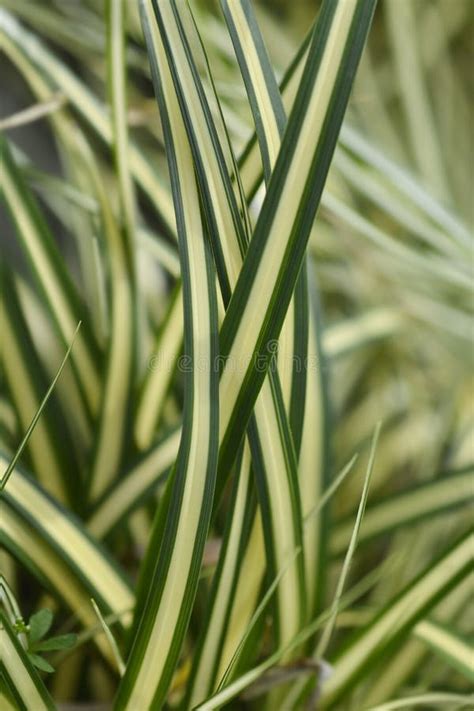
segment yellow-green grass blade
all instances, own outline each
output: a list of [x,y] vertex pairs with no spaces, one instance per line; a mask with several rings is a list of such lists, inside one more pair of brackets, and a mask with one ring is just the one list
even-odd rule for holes
[[[411,638],[404,643],[389,659],[389,663],[383,668],[379,668],[375,677],[370,685],[370,689],[366,687],[366,699],[367,706],[372,706],[386,701],[396,695],[398,689],[408,685],[410,681],[422,666],[430,653],[429,648],[422,642],[416,639],[416,631],[418,627],[426,622],[426,618],[420,621],[414,628]],[[430,616],[439,623],[451,625],[467,607],[472,596],[472,582],[468,576],[462,581],[433,610]]]
[[[51,323],[44,305],[38,300],[34,289],[16,273],[15,278],[15,286],[24,318],[32,341],[32,352],[36,351],[42,366],[50,381],[54,378],[55,374],[64,355],[64,347],[62,341]],[[57,397],[64,415],[65,423],[73,436],[73,442],[79,462],[89,450],[92,437],[92,425],[86,415],[78,385],[71,367],[66,366],[56,387]]]
[[91,598],[91,603],[95,613],[106,637],[115,659],[117,668],[119,672],[120,676],[122,676],[126,668],[116,641],[99,608],[97,604],[93,598]]
[[[249,622],[248,626],[237,647],[222,678],[219,683],[218,690],[225,688],[230,678],[234,676],[242,657],[243,651],[248,643],[251,642],[255,631],[258,630],[257,625],[261,622],[263,614],[277,587],[280,579],[284,575],[285,569],[282,569],[272,581],[262,597]],[[292,557],[300,555],[301,551],[297,550]],[[287,563],[287,567],[291,562],[291,556]],[[271,704],[274,699],[270,699]],[[286,657],[286,655],[281,656]]]
[[427,84],[423,76],[423,71],[419,58],[415,30],[416,22],[414,8],[411,3],[400,3],[395,0],[387,0],[384,6],[388,32],[394,56],[395,71],[399,82],[401,97],[401,107],[406,119],[406,125],[416,166],[423,179],[424,183],[446,202],[450,202],[448,183],[442,153],[439,148],[440,142],[428,94]]
[[[85,212],[92,218],[100,216],[100,206],[98,202],[90,193],[90,179],[87,180],[87,192],[67,182],[39,169],[31,163],[27,156],[20,151],[17,146],[13,146],[15,157],[21,165],[23,173],[31,186],[41,197],[66,229],[70,229],[71,208],[75,208],[74,215],[80,212]],[[166,243],[156,238],[155,234],[148,228],[144,226],[137,226],[136,233],[138,250],[143,252],[151,257],[176,280],[180,276],[179,260],[174,243]],[[107,301],[104,284],[103,265],[98,254],[98,242],[96,236],[93,241],[96,246],[94,262],[91,268],[98,273],[97,278],[92,285],[86,288],[92,291],[89,308],[91,313],[95,316],[97,323],[95,327],[103,347],[109,328],[107,310]],[[84,274],[85,281],[88,274]]]
[[362,492],[351,536],[330,608],[330,616],[327,623],[324,628],[316,648],[315,655],[316,659],[324,659],[335,625],[341,599],[357,545],[360,528],[364,516],[368,495],[369,489],[374,463],[376,450],[381,428],[381,423],[377,423],[373,436],[367,469]]
[[457,584],[470,573],[474,538],[471,533],[467,533],[436,561],[431,563],[428,568],[424,571],[381,611],[373,621],[358,633],[356,637],[331,663],[334,671],[322,687],[321,708],[330,708],[361,679],[370,667],[371,660],[401,643],[411,628],[438,602]]
[[[190,48],[190,39],[185,34],[194,28],[184,6],[171,2],[154,5],[158,26],[169,60],[169,65],[192,150],[197,172],[203,192],[203,205],[206,215],[224,303],[228,303],[230,291],[236,283],[247,243],[246,220],[240,220],[238,204],[229,174],[225,148],[218,138],[225,130],[219,131],[213,120]],[[301,531],[297,485],[296,463],[277,373],[272,371],[255,406],[255,414],[249,425],[249,439],[262,509],[268,558],[275,572],[281,569],[292,551],[301,546]],[[280,582],[277,613],[275,622],[277,636],[288,640],[296,632],[304,616],[304,589],[302,564],[299,559],[287,572]],[[228,406],[226,400],[221,398],[221,421],[222,410]],[[287,521],[289,526],[278,525],[281,520]]]
[[[26,178],[38,191],[38,179],[43,186],[45,182],[49,189],[40,191],[41,196],[59,218],[75,240],[80,266],[83,298],[88,308],[88,313],[97,342],[102,350],[107,332],[107,322],[104,305],[105,278],[98,250],[94,218],[98,211],[95,203],[84,191],[88,192],[90,187],[89,170],[90,166],[95,160],[77,125],[65,112],[59,112],[50,116],[64,173],[73,184],[68,184],[62,179],[45,176],[34,167],[22,151],[12,144],[15,160],[21,167]],[[35,72],[34,76],[30,78],[37,97],[49,96],[51,89],[43,76]],[[14,48],[13,60],[20,70],[28,75],[28,69],[24,67],[24,57]],[[61,198],[67,197],[71,200],[72,204],[63,205]]]
[[12,157],[7,141],[1,137],[0,148],[2,156],[2,166],[1,185],[5,201],[17,230],[19,240],[37,283],[47,303],[58,330],[65,344],[69,343],[79,320],[83,316],[84,326],[77,340],[71,361],[74,366],[87,405],[92,413],[97,411],[100,388],[100,384],[97,364],[98,356],[87,319],[74,288],[44,219]]
[[[306,370],[306,377],[304,399],[304,418],[300,411],[302,397],[296,389],[293,394],[292,405],[293,410],[292,423],[297,418],[301,418],[301,436],[298,465],[300,494],[302,504],[304,544],[303,548],[306,577],[307,615],[309,620],[319,612],[324,599],[326,562],[329,538],[326,532],[328,525],[328,515],[326,509],[317,516],[307,517],[318,503],[329,484],[329,434],[330,420],[328,403],[326,358],[323,349],[323,339],[322,316],[316,289],[310,270],[312,263],[308,258],[306,266],[308,270],[308,328],[307,347],[303,357]],[[292,425],[293,432],[298,432],[298,426]]]
[[13,694],[9,691],[7,682],[4,677],[3,673],[0,673],[0,702],[5,711],[18,711],[18,701],[13,699]]
[[[250,138],[239,160],[239,168],[243,185],[249,202],[255,195],[263,178],[263,169],[262,160],[259,154],[260,148],[256,131]],[[294,58],[287,69],[279,86],[279,92],[286,116],[292,109],[303,71],[304,64],[307,58],[308,48],[314,27],[309,32],[298,49]],[[280,115],[280,108],[276,114]],[[271,99],[275,101],[273,94]]]
[[[6,688],[0,690],[9,698],[12,705],[4,708],[12,708],[21,711],[51,711],[55,709],[54,703],[37,672],[30,661],[26,652],[20,643],[16,634],[4,612],[0,609],[0,636],[1,640],[0,649],[0,687],[5,683]],[[0,703],[4,703],[1,696]]]
[[[0,528],[0,539],[2,547],[9,551],[13,557],[41,583],[46,590],[50,590],[57,595],[76,616],[80,623],[86,628],[94,625],[95,616],[90,605],[90,592],[77,579],[75,573],[71,573],[70,566],[46,543],[38,536],[36,530],[3,500],[1,504],[2,518],[2,524]],[[104,636],[100,635],[94,639],[103,658],[114,668],[115,662],[108,644]],[[121,611],[125,617],[131,617],[131,609]]]
[[117,475],[120,465],[127,424],[127,418],[136,354],[136,330],[135,319],[137,306],[136,302],[134,252],[135,248],[135,209],[128,160],[129,148],[126,123],[125,73],[124,40],[124,3],[120,0],[111,0],[108,4],[108,72],[111,103],[113,149],[118,177],[120,216],[120,222],[116,221],[99,173],[93,175],[95,192],[101,208],[106,251],[110,276],[110,333],[104,389],[96,444],[91,467],[89,493],[92,500],[96,499]]
[[464,695],[445,692],[432,692],[430,693],[420,694],[390,701],[379,705],[370,707],[365,711],[397,711],[400,709],[413,709],[419,706],[422,707],[437,708],[439,707],[445,711],[449,710],[454,711],[457,709],[467,709],[471,707],[474,702],[474,695]]
[[[24,564],[46,587],[57,593],[86,628],[94,624],[94,613],[90,605],[90,597],[99,601],[102,609],[108,614],[119,614],[121,618],[120,627],[122,631],[130,626],[135,599],[129,583],[103,548],[86,531],[82,523],[43,492],[17,465],[2,497],[0,531],[2,545]],[[114,660],[106,640],[99,635],[97,643],[104,657],[114,666]],[[5,469],[8,464],[8,459],[0,453],[0,465]]]
[[92,500],[96,499],[116,476],[121,463],[121,457],[127,423],[128,404],[133,372],[134,348],[134,296],[130,283],[131,269],[126,254],[126,249],[106,195],[98,172],[93,174],[94,186],[101,204],[104,227],[104,238],[109,260],[111,291],[111,328],[106,365],[107,373],[105,380],[97,435],[90,474],[90,488],[89,493]]
[[[272,377],[265,383],[255,404],[248,431],[254,469],[262,516],[267,561],[272,576],[285,567],[285,573],[279,582],[276,598],[275,626],[276,638],[281,642],[288,640],[294,635],[304,621],[306,613],[305,586],[303,560],[301,555],[288,566],[287,562],[294,550],[302,548],[302,521],[297,478],[296,459],[285,412],[283,398],[278,379]],[[285,526],[280,525],[285,520]]]
[[434,653],[459,672],[472,684],[474,684],[474,669],[473,662],[474,652],[473,645],[471,644],[451,627],[431,620],[426,620],[419,623],[416,627],[414,633],[415,637],[425,643]]
[[[229,365],[238,360],[251,364],[237,375],[224,365],[220,383],[221,400],[230,403],[221,422],[221,460],[225,461],[230,455],[264,379],[266,367],[270,361],[268,346],[271,339],[278,335],[297,279],[309,234],[326,178],[353,79],[375,7],[373,2],[324,3],[315,30],[303,79],[284,135],[280,152],[249,249],[220,332],[221,354]],[[253,366],[256,358],[261,365],[260,372]]]
[[23,125],[32,123],[57,110],[65,103],[64,97],[59,94],[53,95],[51,99],[43,102],[39,102],[29,107],[0,120],[0,130],[4,131],[19,127]]
[[75,8],[64,5],[59,8],[54,8],[41,4],[31,5],[28,0],[15,3],[10,0],[5,0],[2,6],[14,13],[16,17],[21,18],[33,25],[38,33],[72,53],[82,60],[90,58],[91,52],[103,51],[104,45],[103,28],[99,23],[98,19],[89,14],[80,35],[77,31],[77,16],[74,12]]
[[177,284],[173,295],[171,296],[168,311],[160,328],[153,351],[153,354],[148,363],[148,369],[140,390],[134,421],[134,432],[137,445],[141,451],[146,451],[150,446],[153,440],[165,402],[166,395],[175,371],[176,362],[182,346],[183,332],[182,312],[183,306],[181,284]]
[[[237,665],[242,666],[242,658],[246,643],[252,643],[251,635],[279,581],[280,577],[285,573],[281,569],[266,590],[258,606],[249,620],[240,620],[240,640],[224,672],[220,677],[218,690],[227,686],[232,678],[236,675]],[[354,456],[351,461],[347,464],[320,498],[318,503],[305,519],[305,527],[308,523],[310,518],[321,515],[322,511],[351,469],[358,456]],[[257,516],[254,521],[249,545],[245,554],[246,556],[250,553],[255,555],[254,547],[258,553],[258,545],[259,521]],[[257,570],[254,570],[254,578],[260,582],[262,578],[262,565],[257,564]],[[334,615],[334,604],[324,617],[328,616],[327,626],[331,624],[331,620]],[[235,611],[238,604],[237,593],[232,603]],[[289,647],[297,647],[292,639]],[[281,658],[284,658],[284,648],[280,650]],[[303,629],[304,642],[307,638],[306,633]],[[294,555],[300,555],[301,551],[297,550]],[[370,478],[370,468],[366,479]],[[291,564],[291,558],[286,564]],[[277,703],[283,703],[280,698]],[[263,547],[261,557],[263,560]],[[344,576],[340,575],[343,582]],[[253,658],[257,655],[253,653]],[[364,500],[365,493],[362,498]],[[342,581],[341,590],[343,585]]]
[[180,275],[179,259],[174,244],[164,242],[159,240],[153,232],[142,226],[138,231],[138,239],[140,246],[162,266],[174,279],[178,279]]
[[4,441],[6,446],[10,449],[13,449],[13,444],[17,437],[19,430],[19,426],[17,414],[9,399],[2,394],[0,397],[0,441]]
[[[47,76],[53,89],[61,91],[77,109],[92,128],[110,146],[112,142],[112,132],[110,118],[102,104],[53,52],[23,26],[5,9],[0,15],[0,32],[4,41],[4,49],[10,53],[12,42],[29,62],[27,81],[36,67]],[[420,207],[425,215],[442,227],[447,235],[457,240],[466,247],[470,240],[469,230],[447,209],[445,205],[434,197],[410,174],[381,153],[353,128],[345,125],[341,133],[341,145],[360,154],[362,159],[378,167],[383,176],[390,179],[393,186]],[[172,234],[175,230],[171,201],[155,170],[140,151],[132,147],[132,169],[138,182],[155,204],[159,204]],[[258,155],[258,147],[254,137],[240,160],[241,176],[247,193],[252,192],[261,180],[261,162]],[[302,72],[308,42],[305,41],[285,74],[281,88],[286,111],[291,109]]]
[[[154,4],[156,21],[166,49],[174,85],[189,138],[203,193],[203,201],[209,225],[209,236],[212,244],[224,305],[228,303],[232,290],[232,285],[236,282],[248,237],[245,228],[245,223],[240,214],[232,182],[229,175],[227,155],[230,149],[219,138],[226,131],[212,119],[210,106],[205,94],[204,87],[197,74],[197,69],[190,45],[190,38],[198,40],[187,7],[167,0],[163,5]],[[192,34],[189,39],[185,33]]]
[[[41,412],[46,404],[44,399],[50,391],[48,379],[41,366],[34,357],[35,350],[25,323],[15,289],[8,274],[2,271],[2,299],[0,305],[0,320],[2,324],[2,347],[0,353],[4,380],[9,392],[25,437],[15,458],[26,447],[26,451],[39,480],[45,488],[62,502],[73,502],[80,507],[80,490],[78,486],[78,473],[73,456],[74,452],[69,433],[64,425],[55,395],[45,411]],[[34,421],[36,425],[32,431],[31,427]],[[2,478],[1,486],[3,490],[4,483]]]
[[[0,493],[3,491],[14,469],[17,462],[21,457],[26,446],[42,415],[43,411],[46,406],[66,364],[72,348],[72,342],[61,364],[59,369],[41,401],[26,430],[24,435],[13,456],[6,470],[0,480]],[[77,330],[79,330],[79,323]]]
[[161,545],[156,562],[145,570],[142,583],[150,592],[140,614],[136,633],[116,701],[116,709],[158,708],[163,705],[179,656],[197,587],[206,537],[210,520],[217,465],[218,429],[218,375],[213,365],[217,356],[217,303],[210,251],[206,242],[201,219],[199,194],[194,174],[191,153],[175,96],[172,90],[167,61],[157,34],[150,4],[146,2],[140,5],[143,25],[164,132],[176,211],[183,280],[184,325],[184,354],[190,358],[192,368],[185,374],[186,388],[182,437],[178,457],[150,545]]
[[326,327],[322,335],[322,349],[327,358],[336,359],[348,354],[355,349],[378,340],[393,336],[399,331],[403,323],[400,312],[396,309],[385,307],[371,309],[359,315],[338,321]]
[[107,39],[107,65],[109,100],[111,108],[113,152],[118,180],[121,222],[128,259],[133,261],[134,244],[136,227],[135,202],[129,155],[130,149],[127,120],[127,83],[125,50],[126,36],[125,24],[127,3],[123,0],[107,0],[106,5]]
[[[471,465],[457,472],[442,476],[432,481],[373,504],[367,508],[360,532],[360,543],[364,542],[413,523],[417,524],[421,521],[469,504],[472,494],[472,486],[474,467]],[[337,523],[330,539],[330,550],[333,555],[339,555],[344,551],[350,537],[351,521]]]
[[[304,618],[304,591],[302,559],[298,559],[290,566],[284,566],[291,552],[301,546],[300,507],[297,494],[296,462],[278,370],[272,371],[264,384],[248,429],[253,466],[260,498],[268,560],[273,575],[285,567],[286,573],[281,578],[276,600],[275,627],[279,641],[291,638]],[[207,185],[211,198],[206,205],[211,223],[213,215],[216,224],[228,225],[224,235],[216,229],[213,244],[227,242],[229,247],[224,250],[222,269],[226,272],[220,286],[225,304],[228,300],[227,284],[233,289],[240,269],[247,242],[244,229],[238,229],[237,206],[232,204],[232,189],[223,159],[213,149],[218,141],[218,129],[213,126],[190,54],[183,41],[187,54],[188,66],[174,51],[175,79],[178,90],[181,82],[182,105],[187,109],[191,134],[195,125],[201,125],[200,135],[193,141],[195,160],[198,166],[202,163],[201,178]],[[178,25],[182,12],[177,4],[173,4]],[[283,528],[277,523],[282,520],[292,521],[291,526]],[[214,183],[209,185],[207,175],[214,175]],[[221,188],[222,182],[227,183],[226,196]],[[293,341],[293,331],[290,327],[289,340]],[[169,31],[170,25],[164,22],[165,30]],[[188,75],[194,78],[194,83],[188,80]],[[222,401],[221,416],[226,401]],[[289,371],[291,372],[291,349]]]
[[[51,498],[29,477],[17,465],[3,495],[8,509],[12,508],[23,521],[30,524],[36,532],[36,536],[66,561],[77,577],[85,585],[89,586],[90,594],[109,612],[123,612],[132,608],[134,599],[128,582],[116,566],[112,564],[104,548],[86,532],[82,523],[71,514],[67,513],[60,505]],[[8,459],[0,452],[0,463],[3,470],[8,464]],[[129,623],[132,615],[128,612],[123,624]],[[46,576],[48,571],[42,571]]]
[[99,539],[107,537],[125,518],[132,511],[144,501],[149,493],[154,491],[174,463],[177,457],[181,435],[181,429],[177,429],[156,443],[131,466],[102,496],[95,506],[87,522],[87,527],[91,534]]

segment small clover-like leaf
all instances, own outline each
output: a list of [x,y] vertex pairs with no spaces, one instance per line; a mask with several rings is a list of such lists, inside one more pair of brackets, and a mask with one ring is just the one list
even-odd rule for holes
[[53,666],[42,657],[36,654],[32,653],[28,653],[28,657],[34,666],[44,672],[51,673],[55,671]]
[[77,639],[77,635],[73,633],[68,633],[70,634],[59,635],[37,643],[34,646],[35,651],[54,651],[71,648],[76,643]]
[[40,610],[32,615],[29,620],[29,639],[31,643],[37,642],[38,640],[42,639],[49,630],[53,621],[53,614],[50,610],[45,608]]

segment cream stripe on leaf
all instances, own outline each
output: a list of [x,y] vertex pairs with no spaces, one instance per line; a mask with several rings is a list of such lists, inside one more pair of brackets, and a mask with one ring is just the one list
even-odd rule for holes
[[[248,220],[241,221],[237,201],[227,168],[226,153],[232,149],[220,144],[219,135],[226,135],[223,127],[220,132],[213,120],[191,51],[191,33],[195,29],[186,6],[173,2],[154,4],[158,25],[170,59],[170,68],[188,134],[203,195],[203,203],[214,253],[220,255],[216,261],[224,304],[228,303],[229,293],[237,280],[247,242],[246,227]],[[255,405],[255,416],[249,424],[249,440],[262,508],[268,559],[275,574],[283,568],[294,551],[302,547],[300,506],[298,498],[296,461],[285,411],[277,372],[272,370]],[[289,639],[295,634],[304,617],[304,588],[302,560],[300,556],[281,579],[277,594],[276,634],[279,639]],[[221,487],[228,470],[222,468],[220,479]],[[229,404],[221,398],[221,410]],[[289,524],[284,527],[278,524],[283,519]],[[235,364],[237,371],[241,366],[238,359]]]
[[286,123],[286,118],[278,87],[256,20],[251,3],[247,0],[221,0],[225,18],[227,23],[249,99],[255,124],[257,137],[262,157],[265,180],[268,182],[280,148],[281,137]]
[[141,583],[149,592],[138,626],[116,702],[116,709],[162,708],[185,635],[198,582],[204,546],[210,520],[217,467],[218,425],[218,376],[213,365],[217,356],[217,303],[211,254],[204,236],[198,193],[189,146],[170,79],[167,61],[153,18],[151,4],[146,0],[140,4],[143,25],[164,132],[176,211],[183,282],[184,321],[184,353],[194,365],[185,375],[185,399],[182,437],[177,461],[156,523],[151,545],[162,540],[156,564],[148,569],[150,577]]
[[[8,690],[8,695],[15,703],[10,707],[23,711],[54,711],[55,705],[40,677],[30,661],[26,652],[20,643],[16,634],[3,610],[0,610],[0,693],[4,693]],[[8,689],[2,688],[5,683]],[[0,695],[0,706],[3,700]]]
[[175,371],[176,361],[182,346],[183,334],[182,311],[183,307],[181,283],[178,283],[171,298],[167,313],[158,333],[152,356],[149,361],[148,370],[142,384],[139,397],[134,420],[134,433],[138,448],[143,452],[149,448],[153,440],[165,402],[166,395]]
[[[169,57],[170,69],[193,154],[209,225],[209,236],[212,245],[224,306],[228,304],[232,291],[232,285],[236,282],[249,235],[245,233],[245,222],[240,215],[233,185],[229,177],[228,166],[229,147],[222,144],[201,82],[197,70],[185,32],[194,29],[187,6],[178,5],[172,0],[167,0],[161,4],[153,3],[157,23]],[[199,39],[195,32],[196,45]],[[199,115],[200,121],[193,121]]]
[[459,582],[469,575],[472,564],[472,548],[474,544],[474,536],[469,532],[462,537],[434,563],[382,610],[368,627],[364,628],[338,657],[331,661],[333,672],[323,685],[320,702],[321,708],[333,708],[342,695],[352,688],[370,667],[371,662],[376,658],[380,658],[387,649],[397,644],[418,621]]
[[[231,403],[221,418],[221,437],[220,460],[225,463],[232,455],[233,449],[263,381],[271,356],[268,350],[271,339],[278,335],[301,265],[306,244],[325,181],[360,55],[363,48],[375,6],[375,0],[345,0],[341,2],[327,2],[323,4],[314,33],[301,85],[284,134],[281,150],[272,176],[238,282],[229,305],[220,334],[221,356],[226,360],[220,382],[221,401]],[[229,365],[238,360],[251,365],[242,372],[234,373]],[[254,367],[256,357],[261,366],[258,370]]]
[[82,316],[83,324],[71,358],[85,401],[91,413],[97,412],[100,390],[100,385],[98,369],[98,352],[93,341],[91,329],[68,274],[65,270],[62,259],[45,222],[14,161],[6,140],[0,137],[0,149],[2,157],[1,185],[5,201],[15,225],[21,246],[27,258],[39,288],[44,296],[59,332],[65,344],[69,344],[79,321]]
[[[307,58],[308,47],[313,33],[314,27],[307,35],[297,51],[295,56],[286,70],[279,86],[279,94],[284,107],[285,116],[290,113],[293,106],[305,62]],[[262,162],[258,157],[259,147],[256,132],[250,138],[239,160],[239,166],[242,181],[248,202],[254,197],[262,181]]]

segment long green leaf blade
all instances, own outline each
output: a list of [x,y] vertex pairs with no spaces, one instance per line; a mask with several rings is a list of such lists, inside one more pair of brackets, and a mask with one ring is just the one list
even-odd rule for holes
[[[305,72],[285,133],[279,155],[247,255],[221,330],[221,354],[229,364],[238,359],[251,364],[238,378],[230,367],[224,367],[221,378],[221,399],[232,404],[221,424],[221,458],[225,461],[245,421],[243,413],[249,413],[264,378],[266,366],[270,363],[269,342],[279,333],[298,274],[309,234],[322,191],[355,72],[375,7],[375,1],[324,3],[316,26]],[[255,369],[256,358],[263,367]],[[284,199],[291,194],[291,202]]]
[[166,59],[157,38],[149,3],[141,3],[142,19],[146,40],[149,47],[153,78],[164,129],[177,218],[182,270],[185,329],[184,353],[190,358],[193,368],[186,374],[187,394],[180,450],[162,511],[162,517],[158,518],[152,542],[162,540],[157,565],[149,569],[150,579],[145,582],[152,593],[146,601],[116,703],[118,709],[132,709],[162,706],[176,665],[187,626],[198,581],[205,540],[210,520],[217,463],[218,395],[218,376],[213,366],[217,353],[217,308],[214,277],[209,250],[204,237],[199,206],[199,200],[189,147],[175,97],[170,91],[170,82]]

